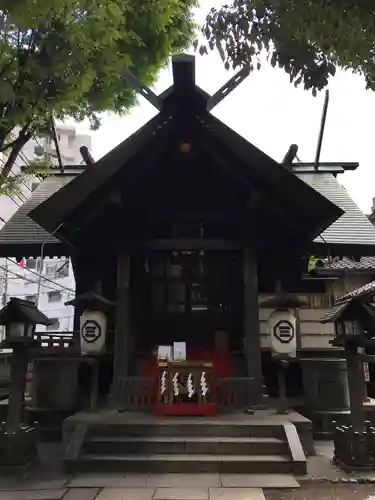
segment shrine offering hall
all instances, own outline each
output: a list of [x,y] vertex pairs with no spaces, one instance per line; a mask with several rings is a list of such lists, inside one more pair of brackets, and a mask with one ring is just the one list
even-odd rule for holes
[[[331,289],[333,278],[308,272],[311,255],[324,261],[335,256],[375,256],[375,229],[338,182],[337,174],[356,168],[356,164],[325,164],[277,163],[209,113],[225,89],[212,97],[195,85],[194,56],[173,57],[173,85],[153,101],[159,113],[139,130],[98,161],[82,167],[69,167],[48,177],[0,232],[0,255],[12,258],[70,256],[76,280],[75,315],[73,344],[56,352],[39,350],[34,356],[35,384],[33,396],[35,408],[61,408],[67,415],[90,408],[99,414],[101,409],[140,411],[154,415],[217,416],[234,412],[243,415],[266,408],[277,409],[281,396],[291,403],[304,396],[317,407],[320,396],[328,406],[336,388],[328,397],[318,393],[326,383],[342,387],[343,371],[340,350],[329,345],[329,326],[320,324],[319,308],[333,305]],[[285,395],[280,393],[279,361],[287,360]],[[312,302],[318,296],[323,303]]]

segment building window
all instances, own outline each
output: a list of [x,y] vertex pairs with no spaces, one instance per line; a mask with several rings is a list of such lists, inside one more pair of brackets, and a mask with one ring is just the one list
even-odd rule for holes
[[67,260],[63,262],[58,266],[56,272],[56,278],[61,278],[68,277],[69,275],[69,260]]
[[40,258],[34,259],[36,258],[28,258],[27,260],[26,258],[26,262],[25,266],[27,269],[40,271],[41,269],[41,262]]
[[58,331],[60,327],[60,322],[58,318],[51,318],[51,324],[46,326],[46,330],[49,331]]
[[27,295],[25,298],[25,300],[35,303],[36,303],[36,296],[35,294],[33,295]]
[[62,295],[60,291],[53,291],[48,293],[48,302],[60,302],[62,297]]
[[46,270],[45,271],[47,276],[51,277],[55,277],[56,269],[56,265],[48,265],[47,263],[46,268]]
[[26,259],[26,268],[29,269],[36,269],[36,259],[32,258],[28,258],[30,259]]

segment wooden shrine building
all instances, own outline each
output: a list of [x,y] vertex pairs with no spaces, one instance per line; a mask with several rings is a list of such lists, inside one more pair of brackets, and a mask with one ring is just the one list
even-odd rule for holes
[[144,394],[141,382],[147,379],[161,380],[162,374],[155,362],[155,347],[187,342],[187,373],[210,372],[219,392],[221,379],[229,391],[236,391],[236,379],[242,381],[246,408],[261,405],[266,375],[264,369],[268,347],[261,345],[259,310],[260,296],[271,296],[280,291],[303,295],[322,292],[329,278],[308,276],[308,256],[315,255],[322,259],[332,256],[375,256],[375,229],[350,199],[336,178],[337,174],[356,167],[352,164],[282,164],[275,161],[211,115],[212,98],[195,84],[194,56],[173,57],[173,85],[154,100],[159,113],[135,133],[97,162],[83,167],[66,167],[65,171],[48,177],[0,232],[0,256],[17,258],[28,257],[69,256],[72,260],[76,282],[75,332],[77,344],[82,331],[80,320],[84,307],[78,298],[92,292],[107,302],[105,349],[95,358],[104,360],[97,378],[101,398],[120,410],[129,404],[129,392]]

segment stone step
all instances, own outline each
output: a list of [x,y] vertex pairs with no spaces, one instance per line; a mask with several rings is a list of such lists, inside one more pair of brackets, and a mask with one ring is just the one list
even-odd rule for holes
[[282,424],[270,424],[259,422],[259,424],[251,423],[251,425],[236,423],[204,423],[203,426],[198,417],[194,422],[191,418],[187,423],[182,418],[179,423],[170,423],[166,420],[154,425],[149,423],[145,424],[132,423],[113,425],[90,425],[89,435],[93,436],[157,436],[182,436],[200,436],[223,437],[276,437],[283,438],[284,433]]
[[217,455],[213,454],[209,455],[169,455],[165,454],[151,455],[125,455],[95,454],[83,454],[73,465],[75,471],[86,472],[121,472],[166,473],[196,473],[200,472],[265,474],[270,473],[293,473],[293,463],[287,456],[277,455]]
[[84,452],[91,454],[137,454],[143,455],[150,454],[154,455],[165,454],[184,454],[239,455],[262,454],[276,455],[288,453],[288,447],[286,441],[273,437],[229,437],[195,436],[148,436],[144,437],[132,436],[110,437],[112,436],[91,436],[84,444]]

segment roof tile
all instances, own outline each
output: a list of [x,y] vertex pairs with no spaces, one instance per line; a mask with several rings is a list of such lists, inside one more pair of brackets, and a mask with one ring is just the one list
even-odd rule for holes
[[0,231],[0,245],[28,244],[32,243],[41,244],[48,239],[48,243],[60,243],[60,241],[52,236],[29,217],[27,213],[47,199],[62,187],[71,181],[76,175],[71,175],[54,175],[49,177],[37,187],[30,197],[16,212],[9,220]]
[[345,211],[343,215],[330,226],[320,235],[314,241],[319,243],[338,244],[369,245],[375,245],[375,229],[372,224],[366,216],[353,201],[344,187],[339,183],[334,175],[330,173],[314,172],[316,173],[295,173],[299,178]]

